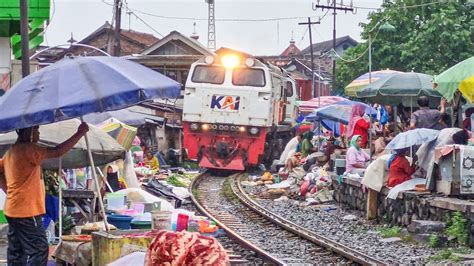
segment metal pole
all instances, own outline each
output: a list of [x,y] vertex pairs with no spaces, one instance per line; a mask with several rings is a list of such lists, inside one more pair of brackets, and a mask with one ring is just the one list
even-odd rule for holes
[[[319,61],[318,71],[319,75],[318,73],[318,108],[320,108],[321,92],[321,57],[319,57],[318,63]],[[320,149],[320,138],[321,126],[321,122],[322,121],[318,120],[318,148],[317,150],[319,153]]]
[[369,38],[368,41],[369,49],[368,53],[369,59],[369,83],[371,83],[371,79],[372,65],[372,56],[371,39],[371,34],[369,31],[368,38]]
[[312,80],[311,89],[311,98],[314,98],[315,91],[314,88],[314,61],[313,48],[312,43],[313,45],[312,38],[311,22],[311,18],[309,16],[308,18],[309,35],[310,41],[310,48],[311,66],[311,73],[312,77],[311,82]]
[[[372,160],[372,110],[370,107],[369,112],[370,123],[369,132],[369,147],[370,163]],[[371,79],[372,63],[371,43],[371,35],[369,31],[369,49],[368,54],[369,52],[369,83],[371,83]]]
[[22,72],[22,76],[23,78],[29,75],[30,74],[29,57],[29,30],[28,7],[28,0],[20,0],[20,17],[21,46],[21,52]]
[[58,169],[59,175],[58,173],[59,183],[58,189],[59,199],[59,240],[60,242],[62,238],[62,216],[63,212],[62,203],[63,196],[62,195],[61,181],[62,177],[62,157],[59,157],[59,165]]
[[397,115],[398,111],[398,107],[396,106],[395,105],[393,109],[394,115],[394,122],[395,124],[394,133],[398,133],[398,124],[397,119],[398,113]]
[[120,56],[120,49],[121,51],[120,42],[121,20],[121,9],[122,1],[120,0],[115,0],[115,22],[114,37],[115,41],[114,46],[114,51],[113,55],[116,56]]
[[[413,105],[412,98],[414,97],[410,97],[410,117],[413,113]],[[411,146],[410,149],[410,157],[414,158],[413,157],[413,146]]]
[[[333,12],[334,10],[333,17],[333,48],[335,54],[336,52],[336,14],[337,16],[336,9],[337,11],[336,4],[336,0],[333,0]],[[334,56],[332,61],[333,65],[333,67],[332,88],[333,90],[336,89],[336,60]]]
[[309,34],[310,42],[310,48],[311,66],[311,82],[312,80],[311,89],[311,98],[314,98],[315,93],[314,84],[314,58],[313,49],[312,34],[311,25],[314,24],[320,24],[320,22],[311,22],[311,18],[309,16],[308,18],[308,22],[302,22],[297,24],[300,25],[308,25]]
[[[86,143],[89,161],[90,163],[91,171],[94,181],[99,202],[100,210],[103,217],[105,228],[107,232],[109,232],[109,228],[105,211],[105,209],[102,198],[100,190],[100,186],[96,171],[95,164],[93,159],[89,142],[88,133],[86,133],[84,137],[85,137],[85,141]],[[95,210],[91,210],[92,213]],[[83,118],[80,119],[83,121]]]

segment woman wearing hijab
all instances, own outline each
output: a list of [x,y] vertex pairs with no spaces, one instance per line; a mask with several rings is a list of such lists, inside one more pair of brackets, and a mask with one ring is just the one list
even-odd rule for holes
[[366,163],[370,158],[368,154],[364,152],[361,148],[362,141],[362,137],[359,135],[354,135],[351,140],[350,145],[351,147],[347,150],[346,157],[346,173],[352,173],[354,169],[363,169],[366,167]]
[[415,164],[417,160],[416,155],[413,159],[411,165],[405,155],[410,151],[409,147],[404,149],[396,150],[396,154],[391,156],[388,162],[388,167],[390,171],[387,184],[388,187],[394,187],[406,181],[411,179],[416,170]]
[[[109,192],[114,192],[120,190],[118,168],[118,166],[114,165],[109,165],[107,168],[107,184],[108,182],[109,186],[106,186],[106,191]],[[113,190],[114,191],[110,191],[110,188]]]
[[301,157],[304,158],[308,156],[310,154],[315,151],[314,148],[313,144],[311,143],[312,137],[313,139],[314,134],[312,131],[308,131],[308,132],[304,134],[303,139],[301,143]]
[[370,127],[370,123],[363,117],[365,113],[366,107],[361,104],[357,104],[352,107],[349,123],[347,127],[346,132],[347,139],[351,139],[353,136],[358,135],[362,138],[362,141],[360,147],[365,149],[367,144],[368,138],[368,131]]

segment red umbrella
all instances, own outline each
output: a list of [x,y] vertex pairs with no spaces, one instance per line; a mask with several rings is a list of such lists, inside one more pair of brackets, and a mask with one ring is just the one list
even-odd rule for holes
[[299,104],[299,111],[304,114],[308,114],[312,112],[314,110],[320,107],[322,107],[338,102],[346,100],[345,98],[337,96],[323,96],[315,98],[314,98],[307,101],[301,101]]

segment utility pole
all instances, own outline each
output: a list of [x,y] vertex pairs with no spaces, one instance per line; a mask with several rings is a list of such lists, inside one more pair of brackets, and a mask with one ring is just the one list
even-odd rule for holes
[[302,22],[297,24],[300,25],[308,25],[309,34],[310,44],[310,48],[311,68],[311,74],[312,78],[311,91],[311,98],[314,98],[315,94],[314,81],[314,59],[313,50],[312,33],[311,26],[315,24],[320,24],[320,21],[316,22],[311,22],[311,17],[308,17],[308,21],[306,22]]
[[[347,7],[343,5],[343,1],[341,1],[340,7],[336,6],[336,0],[331,0],[334,1],[330,4],[329,0],[327,5],[321,5],[319,4],[320,0],[318,0],[318,4],[313,4],[313,10],[315,11],[319,8],[321,8],[321,10],[328,9],[332,9],[333,11],[333,49],[335,52],[336,46],[336,18],[337,12],[338,10],[345,11],[346,14],[348,11],[353,12],[355,8],[352,8],[353,2],[352,4],[352,0],[351,1],[350,7]],[[335,89],[336,87],[336,60],[334,57],[332,60],[333,69],[332,78],[332,88]]]
[[120,42],[121,20],[121,16],[122,0],[115,0],[114,7],[115,11],[115,20],[114,39],[114,50],[113,55],[116,56],[120,56],[120,49],[121,51]]
[[30,74],[29,53],[29,30],[28,7],[28,0],[20,0],[20,22],[21,44],[21,50],[22,72],[22,76],[23,78],[29,75]]
[[215,1],[213,0],[205,0],[208,5],[208,43],[207,48],[213,51],[217,50],[216,49],[216,40],[215,21]]

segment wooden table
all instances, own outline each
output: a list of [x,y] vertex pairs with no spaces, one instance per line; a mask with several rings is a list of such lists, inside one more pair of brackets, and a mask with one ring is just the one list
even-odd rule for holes
[[[80,212],[88,222],[95,222],[95,211],[97,199],[98,199],[95,192],[90,190],[73,190],[70,189],[66,190],[62,190],[62,197],[65,202],[71,202]],[[89,205],[90,210],[89,215],[79,203],[79,201],[83,201],[88,207]]]

